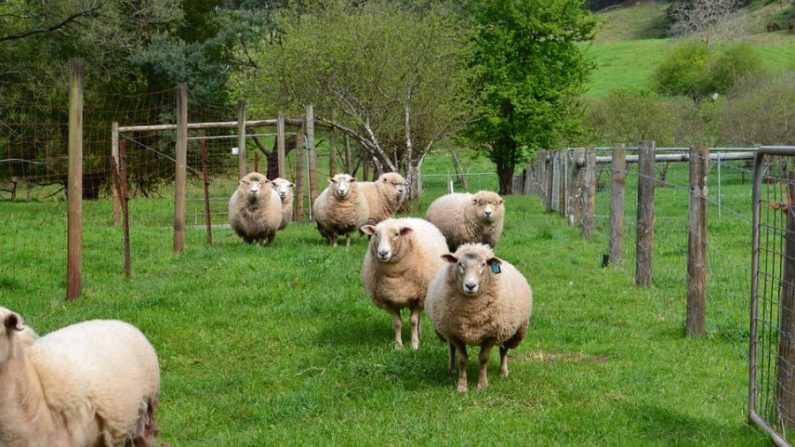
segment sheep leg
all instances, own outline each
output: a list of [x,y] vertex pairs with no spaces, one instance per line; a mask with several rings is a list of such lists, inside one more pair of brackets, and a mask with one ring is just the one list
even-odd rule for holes
[[346,241],[346,250],[349,249],[351,240],[351,235],[352,234],[348,233],[345,235]]
[[419,338],[420,316],[420,310],[417,308],[412,308],[410,314],[411,338],[411,348],[415,350],[419,348]]
[[455,347],[458,352],[459,358],[459,375],[458,386],[457,388],[458,392],[467,392],[468,387],[467,378],[467,364],[468,358],[466,350],[466,345],[459,340],[455,340]]
[[500,346],[500,373],[501,377],[508,377],[509,373],[508,368],[508,361],[507,356],[508,348],[504,346]]
[[488,386],[487,369],[489,358],[490,351],[493,345],[491,344],[483,344],[481,348],[479,355],[479,361],[480,365],[478,381],[477,386],[479,390]]
[[451,374],[455,373],[456,368],[455,367],[455,360],[456,350],[455,346],[451,343],[449,343],[449,354],[448,369]]
[[401,333],[402,327],[402,321],[401,316],[399,310],[393,310],[389,312],[392,313],[393,319],[393,326],[395,334],[395,341],[394,346],[396,350],[402,349],[403,346]]

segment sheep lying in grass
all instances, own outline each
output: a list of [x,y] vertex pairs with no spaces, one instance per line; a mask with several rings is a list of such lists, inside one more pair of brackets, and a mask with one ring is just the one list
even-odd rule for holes
[[282,222],[282,208],[280,199],[273,187],[273,183],[260,173],[252,172],[243,177],[240,181],[238,187],[230,199],[228,207],[230,225],[238,235],[247,243],[259,242],[263,241],[267,244],[272,242]]
[[361,280],[365,290],[375,305],[388,311],[393,317],[396,350],[403,347],[401,334],[402,322],[400,312],[402,308],[410,308],[411,347],[416,350],[419,345],[419,335],[420,313],[424,307],[427,285],[444,262],[441,257],[447,250],[445,239],[439,230],[427,221],[415,218],[386,219],[375,226],[367,225],[362,227],[362,231],[372,236],[368,250],[364,258],[361,273]]
[[291,182],[282,178],[277,178],[272,181],[274,185],[281,202],[282,212],[282,220],[278,229],[282,230],[286,228],[292,219],[293,211],[293,189],[295,185]]
[[504,201],[497,193],[486,191],[480,191],[475,194],[465,193],[453,193],[442,196],[433,201],[426,213],[426,218],[440,229],[445,236],[451,251],[455,251],[462,243],[483,243],[495,247],[502,235],[504,223]]
[[511,264],[497,258],[488,246],[481,244],[464,244],[453,254],[445,254],[444,259],[450,264],[438,271],[428,287],[426,302],[426,311],[435,328],[437,335],[449,344],[449,368],[452,373],[455,368],[455,353],[459,355],[459,371],[458,392],[467,392],[467,358],[466,345],[480,346],[478,389],[488,385],[487,366],[491,348],[498,344],[500,353],[500,374],[505,378],[508,374],[507,351],[519,345],[527,330],[532,309],[532,291],[525,277]]
[[338,174],[329,179],[329,185],[315,200],[313,204],[313,215],[320,233],[332,246],[336,248],[338,235],[345,235],[347,248],[350,244],[350,235],[366,223],[369,212],[367,201],[359,191],[355,178],[347,174]]
[[40,338],[24,325],[19,315],[0,306],[0,446],[43,446],[64,447],[89,446],[152,446],[159,431],[154,418],[160,390],[160,377],[157,356],[152,346],[138,329],[124,322],[112,320],[93,320],[65,327]]
[[404,178],[398,173],[391,172],[382,174],[375,182],[360,182],[359,187],[361,193],[366,197],[369,208],[369,213],[367,224],[374,225],[385,219],[392,217],[402,203],[406,191]]

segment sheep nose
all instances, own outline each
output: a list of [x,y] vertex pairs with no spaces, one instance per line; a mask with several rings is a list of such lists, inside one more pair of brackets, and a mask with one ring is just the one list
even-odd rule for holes
[[492,211],[491,210],[487,210],[483,213],[488,217],[490,217],[492,215]]
[[378,250],[378,254],[380,258],[385,259],[386,259],[389,254],[389,251],[387,250]]
[[473,292],[477,286],[478,285],[472,282],[466,282],[465,281],[464,286],[467,292]]

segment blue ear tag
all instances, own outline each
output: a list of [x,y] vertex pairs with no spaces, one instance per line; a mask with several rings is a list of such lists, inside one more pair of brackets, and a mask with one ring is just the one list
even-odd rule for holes
[[500,274],[501,272],[500,265],[496,262],[495,262],[491,264],[491,272],[495,274]]

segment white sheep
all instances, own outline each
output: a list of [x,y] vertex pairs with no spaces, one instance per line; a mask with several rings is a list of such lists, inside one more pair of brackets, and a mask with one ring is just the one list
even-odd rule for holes
[[525,277],[511,264],[495,257],[491,248],[483,244],[464,244],[453,254],[447,254],[443,257],[449,264],[438,271],[428,287],[426,299],[426,311],[438,336],[449,344],[449,358],[448,367],[452,373],[455,368],[455,353],[459,354],[459,371],[458,392],[467,392],[467,358],[466,345],[480,346],[478,388],[488,386],[487,369],[490,350],[495,345],[499,346],[500,356],[500,375],[508,377],[507,351],[519,345],[527,331],[532,310],[532,291]]
[[402,321],[400,313],[403,308],[410,308],[411,347],[416,350],[419,345],[419,336],[420,314],[423,308],[428,284],[436,272],[444,263],[441,256],[447,252],[447,247],[444,237],[437,228],[425,220],[416,218],[386,219],[375,226],[367,225],[362,227],[362,231],[371,236],[369,247],[365,255],[361,271],[361,280],[367,294],[375,305],[386,310],[392,315],[395,335],[395,349],[401,349],[403,344],[401,335]]
[[286,228],[292,219],[293,211],[293,189],[295,185],[291,182],[282,178],[277,178],[272,181],[275,187],[277,193],[281,201],[282,211],[282,220],[278,229],[282,230]]
[[246,243],[250,243],[263,241],[267,244],[272,242],[282,222],[282,211],[281,200],[273,187],[273,183],[260,173],[252,172],[243,177],[239,182],[239,186],[231,197],[228,205],[230,225],[234,230]]
[[152,446],[159,429],[155,421],[155,409],[159,400],[160,376],[157,356],[153,347],[139,330],[127,323],[115,320],[94,320],[68,326],[40,338],[23,324],[22,318],[16,313],[0,306],[0,445],[11,447],[34,446],[62,447],[97,446]]
[[313,204],[313,215],[320,233],[332,246],[336,248],[338,235],[345,235],[347,248],[350,244],[350,235],[366,223],[369,212],[367,201],[359,191],[355,178],[347,174],[338,174],[329,179],[329,184],[315,200]]
[[369,208],[369,213],[367,224],[374,225],[383,220],[393,216],[400,206],[406,193],[405,180],[399,173],[391,172],[382,174],[375,182],[359,182],[359,191],[366,196]]
[[451,193],[440,197],[433,201],[427,210],[426,218],[440,229],[446,238],[451,252],[456,250],[463,243],[483,243],[495,247],[502,235],[504,224],[504,201],[497,193],[486,191],[480,191],[475,194],[465,193]]

